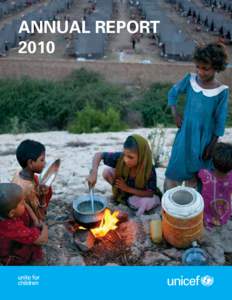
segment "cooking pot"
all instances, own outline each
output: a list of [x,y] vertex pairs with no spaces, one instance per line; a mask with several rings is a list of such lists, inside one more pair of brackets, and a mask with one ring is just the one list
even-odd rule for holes
[[106,205],[107,201],[104,197],[98,195],[94,195],[94,211],[92,211],[90,195],[84,195],[79,197],[73,201],[73,212],[75,220],[81,225],[86,228],[93,228],[99,226],[103,218],[105,209],[106,209]]

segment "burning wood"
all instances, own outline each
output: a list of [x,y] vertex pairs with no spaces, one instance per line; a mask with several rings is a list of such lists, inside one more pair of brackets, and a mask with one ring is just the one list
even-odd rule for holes
[[118,227],[117,226],[116,224],[118,223],[119,219],[118,220],[119,211],[116,211],[111,214],[110,210],[108,209],[106,209],[104,215],[104,216],[99,227],[92,229],[91,230],[92,234],[97,238],[100,238],[105,236],[109,231],[114,230]]
[[76,245],[81,251],[86,252],[85,259],[90,264],[94,264],[93,262],[96,258],[99,264],[104,264],[112,259],[120,260],[120,264],[129,265],[131,258],[131,247],[135,246],[137,242],[142,242],[145,233],[142,224],[133,221],[128,219],[128,214],[117,210],[111,213],[110,209],[106,209],[101,223],[97,228],[87,229],[74,222],[69,222],[68,226],[68,230],[74,234],[74,241]]
[[144,231],[143,226],[139,223],[129,220],[131,221],[124,222],[118,225],[118,229],[110,231],[107,235],[103,237],[98,239],[95,244],[91,251],[91,256],[85,258],[90,263],[96,259],[97,259],[98,263],[103,264],[107,263],[109,261],[117,261],[117,263],[124,265],[129,265],[131,258],[131,248],[138,242],[142,241],[144,235]]

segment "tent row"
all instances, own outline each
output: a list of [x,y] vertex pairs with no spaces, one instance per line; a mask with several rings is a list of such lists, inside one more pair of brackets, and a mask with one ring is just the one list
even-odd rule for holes
[[87,15],[85,19],[86,29],[92,33],[86,34],[84,33],[76,34],[73,41],[74,45],[74,53],[69,53],[79,58],[92,59],[96,59],[104,57],[105,50],[107,43],[107,34],[101,33],[102,32],[96,33],[96,21],[106,21],[112,19],[113,7],[113,0],[97,0],[96,5],[94,10],[91,14]]
[[187,35],[170,20],[163,9],[159,5],[156,0],[140,0],[140,6],[143,13],[145,17],[148,21],[153,20],[160,20],[160,26],[158,26],[158,30],[156,36],[155,34],[155,39],[157,39],[162,51],[161,53],[164,57],[179,60],[191,60],[193,52],[195,47],[195,43],[189,39]]
[[0,30],[0,56],[5,55],[8,50],[17,46],[20,41],[25,40],[29,38],[29,34],[25,32],[19,33],[19,31],[22,21],[27,21],[28,26],[31,21],[38,21],[53,20],[56,15],[70,7],[74,0],[52,0],[48,3],[40,6],[40,8],[26,14],[20,17],[16,18],[9,23],[4,25]]
[[225,11],[232,12],[232,1],[230,0],[203,0],[206,5],[211,6],[219,7],[225,10]]
[[37,2],[39,2],[39,0],[30,0],[32,1],[24,0],[16,0],[18,1],[6,0],[8,1],[4,1],[0,2],[0,19],[7,15],[20,10],[23,9],[29,5],[31,5]]
[[224,15],[220,13],[215,11],[213,12],[208,10],[208,9],[201,7],[196,4],[191,2],[188,0],[176,0],[176,4],[178,5],[179,9],[183,11],[187,17],[191,17],[195,18],[196,22],[199,24],[206,26],[210,31],[215,32],[216,32],[225,38],[231,41],[232,41],[232,24],[231,20],[227,19],[226,19]]

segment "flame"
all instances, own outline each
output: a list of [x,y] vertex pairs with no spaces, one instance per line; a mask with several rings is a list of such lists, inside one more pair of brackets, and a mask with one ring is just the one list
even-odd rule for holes
[[110,210],[108,209],[106,209],[104,213],[104,216],[99,227],[92,229],[91,230],[92,234],[97,238],[103,237],[111,230],[115,230],[117,227],[116,223],[120,220],[117,218],[119,214],[119,211],[115,211],[111,214]]

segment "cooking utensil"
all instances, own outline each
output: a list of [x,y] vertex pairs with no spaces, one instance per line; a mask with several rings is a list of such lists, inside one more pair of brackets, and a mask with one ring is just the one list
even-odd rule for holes
[[91,202],[92,212],[94,212],[94,199],[93,188],[89,188],[91,189],[89,190]]
[[104,213],[107,203],[106,199],[102,196],[94,195],[94,211],[92,211],[90,195],[84,195],[79,197],[73,201],[73,209],[74,217],[79,224],[82,225],[87,228],[91,228],[95,227],[99,225],[104,215]]
[[39,177],[39,184],[49,186],[47,187],[51,186],[56,177],[59,170],[60,165],[61,161],[62,160],[58,159],[53,162],[51,162],[47,164],[46,165]]

